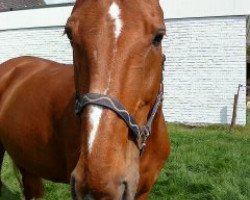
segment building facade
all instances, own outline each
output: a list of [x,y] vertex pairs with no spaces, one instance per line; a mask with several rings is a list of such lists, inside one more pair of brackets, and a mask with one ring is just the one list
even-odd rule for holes
[[[183,19],[170,19],[166,21],[168,31],[168,35],[163,44],[165,53],[167,57],[165,69],[165,93],[164,112],[167,120],[173,122],[177,122],[197,124],[212,123],[220,123],[227,124],[231,122],[232,112],[234,99],[234,95],[237,91],[239,84],[246,85],[246,51],[245,16],[223,16],[221,17],[187,18]],[[237,124],[246,124],[246,93],[245,88],[241,88],[237,112]]]
[[[192,0],[167,0],[161,1],[165,16],[165,20],[167,28],[167,36],[163,42],[164,52],[167,58],[165,63],[164,80],[165,86],[164,113],[167,121],[194,124],[209,124],[213,123],[220,124],[226,124],[230,123],[232,114],[234,95],[237,91],[238,85],[246,85],[246,56],[247,26],[246,28],[247,15],[250,14],[250,8],[244,5],[249,0],[229,0],[230,2],[211,0],[212,1],[202,0],[198,1]],[[72,63],[72,51],[69,42],[63,32],[66,21],[71,12],[72,5],[54,7],[13,11],[7,12],[0,12],[0,63],[10,58],[25,55],[31,55],[50,59],[64,63]],[[236,123],[242,125],[246,124],[246,90],[243,86],[240,91],[237,113],[237,118]]]
[[[165,76],[165,94],[164,111],[167,121],[196,124],[205,124],[210,123],[221,124],[227,124],[231,123],[234,100],[234,96],[237,92],[239,85],[246,86],[247,69],[246,64],[246,43],[250,40],[249,36],[249,23],[250,5],[248,0],[199,0],[167,0],[169,1],[160,0],[163,7],[168,34],[163,43],[164,49],[167,56]],[[246,125],[246,88],[241,86],[239,94],[236,123],[242,125]]]

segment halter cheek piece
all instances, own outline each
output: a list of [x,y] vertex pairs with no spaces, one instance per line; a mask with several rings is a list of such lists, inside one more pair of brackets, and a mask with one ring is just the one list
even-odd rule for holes
[[[110,109],[111,110],[117,114],[127,125],[130,129],[133,136],[136,140],[137,144],[138,147],[141,152],[142,153],[146,145],[146,141],[149,136],[150,136],[151,132],[152,123],[159,108],[162,103],[163,99],[163,76],[160,85],[159,91],[147,121],[146,124],[141,127],[138,124],[134,118],[129,113],[123,105],[116,99],[107,95],[100,94],[96,93],[88,93],[80,96],[76,96],[75,111],[76,115],[79,117],[84,107],[90,104],[99,106]],[[164,56],[163,54],[163,59],[162,68],[164,69],[165,54]]]

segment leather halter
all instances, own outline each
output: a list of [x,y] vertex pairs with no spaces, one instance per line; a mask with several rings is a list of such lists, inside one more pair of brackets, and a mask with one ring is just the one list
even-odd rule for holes
[[[84,107],[90,104],[95,105],[109,109],[116,113],[127,125],[131,131],[132,134],[137,143],[138,148],[141,152],[142,153],[146,145],[146,141],[149,136],[150,136],[151,132],[152,123],[159,108],[162,103],[163,99],[163,76],[162,74],[162,79],[160,84],[159,91],[153,106],[150,112],[150,114],[147,120],[146,124],[140,127],[136,121],[133,117],[120,102],[116,99],[107,95],[95,93],[87,93],[83,95],[77,95],[76,97],[75,108],[75,112],[78,117],[79,117]],[[165,55],[163,55],[162,69],[164,70],[164,67]]]

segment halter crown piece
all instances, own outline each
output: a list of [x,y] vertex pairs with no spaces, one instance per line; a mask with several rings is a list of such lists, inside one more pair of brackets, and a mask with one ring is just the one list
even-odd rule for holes
[[[159,108],[162,103],[163,99],[163,74],[162,77],[160,85],[159,90],[159,91],[153,106],[148,117],[146,124],[140,127],[134,118],[129,113],[123,105],[116,99],[107,95],[100,94],[96,93],[87,93],[83,95],[77,95],[76,97],[75,108],[75,112],[78,117],[79,117],[84,107],[90,104],[100,106],[111,110],[117,114],[127,125],[131,131],[131,133],[136,140],[137,144],[138,147],[141,153],[142,154],[146,145],[147,138],[150,136],[151,132],[152,123]],[[163,55],[162,70],[164,70],[165,55]]]

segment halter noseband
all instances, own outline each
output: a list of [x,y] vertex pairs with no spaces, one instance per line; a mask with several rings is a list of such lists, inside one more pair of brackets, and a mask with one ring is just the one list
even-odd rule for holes
[[[82,95],[80,95],[76,97],[75,108],[75,112],[78,117],[81,113],[84,107],[90,104],[99,106],[110,109],[111,110],[117,114],[127,125],[131,131],[132,135],[136,139],[137,145],[139,149],[142,153],[146,145],[146,141],[149,136],[150,136],[151,132],[152,123],[159,108],[162,103],[163,99],[163,76],[160,85],[159,91],[147,121],[146,124],[141,127],[138,124],[134,118],[129,113],[123,105],[116,99],[107,95],[100,94],[96,93],[89,93]],[[163,57],[162,69],[164,69],[165,54]]]

